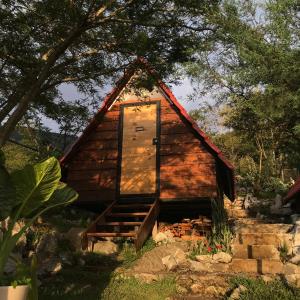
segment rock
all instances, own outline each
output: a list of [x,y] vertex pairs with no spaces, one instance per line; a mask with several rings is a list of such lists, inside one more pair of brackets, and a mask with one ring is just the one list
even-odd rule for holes
[[78,263],[80,266],[84,266],[85,264],[85,260],[81,258],[79,258],[78,261]]
[[202,292],[202,285],[197,283],[193,284],[190,288],[192,292],[192,293],[197,294]]
[[133,271],[136,273],[154,273],[164,272],[166,269],[165,265],[162,262],[162,258],[167,256],[170,255],[174,255],[174,254],[179,248],[183,251],[187,251],[186,243],[181,243],[175,242],[175,243],[160,245],[162,246],[158,246],[147,252],[139,259],[138,259],[133,267]]
[[82,240],[82,235],[86,230],[85,228],[75,227],[71,227],[68,232],[65,234],[65,238],[70,241],[70,242],[75,249],[76,250],[81,250],[82,248],[81,242]]
[[290,263],[286,263],[283,268],[283,273],[287,275],[296,274],[300,274],[300,267],[294,264]]
[[229,298],[229,300],[238,300],[240,297],[241,293],[247,291],[247,288],[245,286],[241,285],[240,285],[235,289],[234,289]]
[[135,274],[134,277],[140,281],[144,282],[145,283],[150,283],[156,281],[160,280],[159,279],[158,275],[146,273],[141,273],[139,274]]
[[292,274],[288,275],[284,275],[285,280],[291,285],[295,286],[299,288],[300,288],[300,274]]
[[211,272],[211,270],[212,264],[208,263],[204,263],[196,261],[191,260],[187,261],[189,262],[191,271],[198,272]]
[[44,275],[48,273],[56,273],[62,270],[62,265],[58,257],[52,257],[45,260],[38,265],[38,269],[37,274],[40,275]]
[[165,265],[166,269],[170,271],[176,269],[178,265],[176,260],[175,259],[173,255],[169,255],[162,258],[162,260],[163,265]]
[[73,258],[71,253],[67,252],[61,252],[59,255],[59,257],[63,264],[66,265],[70,266],[73,265]]
[[288,261],[291,263],[296,264],[296,265],[300,263],[300,254],[297,254]]
[[97,252],[105,254],[110,255],[114,254],[118,252],[118,245],[110,241],[98,241],[98,242],[94,244],[94,252]]
[[58,239],[58,235],[54,232],[50,232],[52,233],[47,233],[43,235],[37,245],[36,250],[36,254],[39,261],[43,261],[45,259],[49,258],[49,256],[53,256],[56,252],[57,251]]
[[181,265],[187,262],[186,255],[184,251],[180,249],[177,249],[174,254],[173,256],[176,261],[177,265]]
[[157,233],[155,237],[153,238],[156,243],[164,242],[166,243],[173,242],[175,241],[172,232],[168,230],[169,231],[161,232]]
[[244,207],[245,209],[249,209],[251,207],[252,197],[254,197],[250,194],[246,194],[244,201]]
[[210,255],[198,255],[195,257],[197,261],[207,263],[211,263],[212,261],[212,256]]
[[300,214],[293,214],[292,216],[291,214],[291,219],[293,224],[296,224],[298,220],[299,222],[300,220]]
[[225,252],[219,252],[213,255],[213,260],[214,262],[223,263],[230,263],[232,260],[232,256],[229,254]]
[[[15,224],[12,231],[12,235],[14,235],[18,233],[25,225],[25,222],[22,220],[20,220],[15,223]],[[16,245],[19,249],[25,247],[27,241],[26,234],[22,234],[18,241]]]
[[219,295],[218,294],[218,292],[215,286],[207,286],[209,287],[205,288],[205,294]]
[[188,293],[188,289],[182,286],[178,285],[176,285],[176,292],[180,294],[187,294]]
[[190,276],[186,274],[181,274],[177,276],[176,280],[176,284],[183,287],[188,288],[192,285],[194,281],[194,280],[190,277],[194,275],[190,275]]

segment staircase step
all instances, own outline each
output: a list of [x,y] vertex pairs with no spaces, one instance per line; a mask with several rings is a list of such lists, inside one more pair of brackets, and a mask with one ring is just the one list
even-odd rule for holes
[[136,232],[104,232],[95,232],[91,233],[87,233],[87,236],[90,237],[134,237],[136,236]]
[[235,243],[239,244],[250,245],[272,245],[276,247],[281,247],[285,242],[289,248],[292,244],[292,235],[290,234],[285,234],[263,233],[238,233],[236,237]]
[[114,205],[114,208],[150,208],[151,206],[151,204],[147,204],[139,203],[135,204],[134,203],[130,204],[118,204]]
[[277,248],[273,245],[249,245],[237,244],[233,244],[232,247],[233,258],[250,259],[272,259],[279,260],[280,258],[280,254]]
[[241,224],[238,226],[239,230],[238,228],[239,233],[277,233],[275,234],[282,233],[287,233],[291,231],[293,227],[293,225],[289,224],[281,224],[275,223],[277,224],[259,224],[247,225]]
[[142,222],[106,222],[102,224],[96,224],[99,226],[138,226],[142,224]]
[[108,214],[105,216],[110,217],[136,217],[147,216],[148,213],[146,212],[139,212],[117,213],[113,213],[113,212]]
[[269,274],[280,274],[284,272],[284,265],[281,261],[269,259],[244,259],[234,258],[231,263],[229,267],[229,272],[236,273],[248,273]]

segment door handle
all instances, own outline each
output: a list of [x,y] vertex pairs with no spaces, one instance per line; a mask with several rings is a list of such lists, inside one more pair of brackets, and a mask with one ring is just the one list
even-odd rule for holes
[[158,138],[153,138],[152,143],[154,145],[158,145]]

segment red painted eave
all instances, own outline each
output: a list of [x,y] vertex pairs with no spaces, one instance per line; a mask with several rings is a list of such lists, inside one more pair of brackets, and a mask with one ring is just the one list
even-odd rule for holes
[[300,197],[300,176],[296,181],[295,183],[290,189],[287,195],[284,199],[284,201],[285,203],[299,195]]

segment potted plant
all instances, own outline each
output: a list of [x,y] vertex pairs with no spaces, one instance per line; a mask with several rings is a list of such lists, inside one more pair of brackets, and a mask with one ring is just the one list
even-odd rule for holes
[[[2,239],[0,242],[0,286],[0,300],[25,300],[28,292],[28,283],[25,278],[14,282],[15,287],[11,285],[7,285],[7,279],[4,275],[4,269],[15,246],[18,241],[26,231],[35,221],[40,215],[52,208],[63,205],[68,205],[77,199],[78,195],[76,192],[65,184],[60,182],[61,176],[60,164],[56,158],[52,157],[34,165],[26,165],[23,169],[9,173],[5,167],[5,159],[4,154],[0,149],[0,222],[9,218],[8,225],[4,231]],[[21,219],[25,219],[24,225],[17,233],[13,233],[14,225]],[[20,282],[23,285],[19,286]]]

